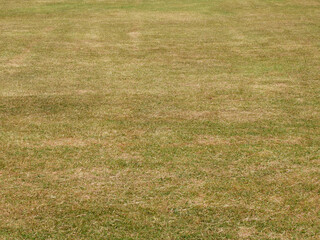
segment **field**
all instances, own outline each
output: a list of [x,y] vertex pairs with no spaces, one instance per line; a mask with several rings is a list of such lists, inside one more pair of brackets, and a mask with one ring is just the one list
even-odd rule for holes
[[0,0],[0,239],[320,239],[320,0]]

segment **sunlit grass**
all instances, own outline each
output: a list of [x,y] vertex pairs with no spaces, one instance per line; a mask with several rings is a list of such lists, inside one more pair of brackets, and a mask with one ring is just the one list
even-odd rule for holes
[[320,234],[320,100],[320,76],[319,29],[320,2],[316,0],[135,0],[80,0],[0,0],[0,239],[317,239]]

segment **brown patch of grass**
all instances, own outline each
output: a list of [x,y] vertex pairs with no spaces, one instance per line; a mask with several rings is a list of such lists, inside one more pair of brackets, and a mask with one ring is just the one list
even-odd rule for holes
[[149,117],[152,118],[172,118],[188,120],[199,119],[206,119],[211,118],[215,115],[210,111],[168,111],[164,113],[154,113]]
[[233,109],[224,110],[220,110],[218,113],[218,119],[233,122],[238,122],[242,123],[247,122],[254,122],[260,120],[271,118],[278,115],[278,114],[273,111],[271,112],[263,110],[259,110],[251,111],[241,110],[237,108],[231,108]]
[[199,144],[204,145],[230,145],[231,143],[230,139],[224,137],[218,136],[200,135],[202,136],[199,136],[196,142]]
[[83,147],[89,145],[87,144],[92,144],[92,142],[90,143],[87,141],[81,139],[75,138],[61,138],[59,139],[49,140],[44,143],[45,146],[55,147],[60,146],[66,146],[79,147]]
[[256,229],[245,227],[240,227],[238,231],[238,236],[243,239],[246,239],[250,237],[254,234],[255,230]]
[[156,14],[156,18],[153,18],[163,23],[164,22],[171,22],[180,23],[201,22],[201,16],[191,13],[168,13],[162,12]]
[[122,153],[119,157],[120,159],[127,160],[137,160],[142,158],[136,153]]
[[28,65],[25,62],[29,55],[31,51],[30,48],[25,49],[21,54],[20,54],[10,60],[7,65],[9,66],[7,67],[20,67]]
[[[228,145],[249,144],[253,144],[264,143],[268,145],[275,145],[279,144],[296,145],[303,144],[305,141],[305,139],[301,137],[295,137],[291,136],[285,137],[280,137],[268,136],[270,137],[262,136],[248,136],[244,137],[238,136],[227,137],[219,136],[203,135],[199,135],[197,138],[196,142],[197,144],[210,145]],[[269,151],[265,150],[264,152],[258,153],[261,154],[266,154],[270,153]]]
[[253,85],[252,88],[257,91],[261,91],[263,92],[267,91],[276,92],[284,92],[288,90],[289,88],[289,86],[287,84],[283,83],[273,83],[271,84],[263,84],[265,85],[257,84]]
[[88,89],[79,89],[77,90],[72,90],[56,92],[49,92],[39,93],[32,91],[24,90],[26,91],[14,91],[4,92],[3,91],[2,96],[9,97],[28,97],[35,96],[39,97],[52,96],[70,96],[79,95],[92,94],[96,93],[96,91]]
[[131,36],[131,38],[136,40],[137,39],[140,37],[141,33],[136,31],[134,32],[129,32],[128,34],[130,38]]

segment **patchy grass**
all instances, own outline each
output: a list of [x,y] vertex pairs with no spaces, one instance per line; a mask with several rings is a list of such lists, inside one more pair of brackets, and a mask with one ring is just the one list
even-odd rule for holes
[[315,0],[120,0],[0,0],[0,239],[317,239],[320,235],[320,62],[319,28],[320,2]]

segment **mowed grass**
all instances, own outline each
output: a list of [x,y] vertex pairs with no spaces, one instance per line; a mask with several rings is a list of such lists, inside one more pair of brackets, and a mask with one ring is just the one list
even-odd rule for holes
[[320,2],[315,0],[0,0],[0,239],[320,239]]

